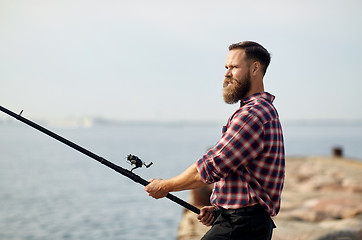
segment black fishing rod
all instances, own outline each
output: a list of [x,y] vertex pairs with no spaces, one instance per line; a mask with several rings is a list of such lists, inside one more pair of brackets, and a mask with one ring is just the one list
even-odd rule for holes
[[[90,157],[112,169],[119,173],[144,186],[148,185],[150,183],[141,177],[136,174],[132,172],[132,170],[143,165],[149,167],[152,163],[147,165],[143,162],[137,157],[131,154],[127,156],[127,160],[136,166],[130,171],[115,164],[101,157],[78,145],[68,140],[45,128],[21,116],[22,110],[19,115],[1,106],[0,107],[1,111],[30,126],[61,142],[78,151]],[[200,214],[200,209],[169,193],[166,197],[171,200],[197,214]]]

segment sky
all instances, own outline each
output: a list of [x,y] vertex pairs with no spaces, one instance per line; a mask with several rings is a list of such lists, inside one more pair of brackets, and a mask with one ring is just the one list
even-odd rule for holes
[[0,105],[16,112],[24,111],[23,116],[33,119],[51,119],[73,117],[96,117],[118,120],[157,121],[225,121],[239,105],[225,105],[222,96],[222,84],[224,77],[226,56],[230,44],[246,40],[258,41],[272,54],[272,60],[264,80],[265,90],[276,96],[275,104],[282,120],[353,119],[362,119],[362,78],[362,0],[339,0],[273,1],[265,0],[243,1],[186,0],[182,1],[136,0],[131,1],[113,0],[31,0],[0,0]]

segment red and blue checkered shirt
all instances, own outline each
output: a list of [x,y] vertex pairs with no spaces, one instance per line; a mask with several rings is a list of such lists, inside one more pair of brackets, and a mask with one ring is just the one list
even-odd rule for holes
[[212,204],[217,207],[221,207],[227,209],[235,209],[253,205],[259,204],[272,216],[277,215],[280,209],[281,195],[284,183],[285,169],[284,143],[282,130],[277,111],[272,103],[275,97],[267,92],[263,92],[251,96],[245,99],[241,102],[241,106],[229,119],[227,125],[223,127],[222,136],[216,145],[211,149],[200,159],[196,163],[198,172],[205,183],[214,183],[213,191],[210,199]]

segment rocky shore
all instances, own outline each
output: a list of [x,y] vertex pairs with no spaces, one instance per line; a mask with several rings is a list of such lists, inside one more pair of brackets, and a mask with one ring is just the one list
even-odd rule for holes
[[310,157],[296,158],[288,158],[286,164],[286,175],[285,186],[282,198],[282,207],[280,212],[274,220],[278,227],[274,232],[273,240],[287,240],[291,239],[300,240],[356,240],[362,239],[362,162],[343,158],[325,157]]
[[[280,213],[274,219],[277,226],[273,235],[273,240],[362,240],[362,161],[352,160],[344,158],[332,157],[288,157],[286,160],[286,176],[285,185],[282,197],[282,207]],[[201,238],[208,228],[197,222],[195,214],[186,211],[180,225],[178,236],[179,240],[185,239],[192,240]],[[190,201],[196,205],[201,206],[201,201],[194,198],[200,194],[192,192]]]

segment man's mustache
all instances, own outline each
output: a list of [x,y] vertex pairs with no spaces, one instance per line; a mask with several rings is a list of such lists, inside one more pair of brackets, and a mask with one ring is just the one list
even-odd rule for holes
[[236,80],[230,77],[225,77],[223,84],[223,88],[227,87],[229,83],[232,83]]

